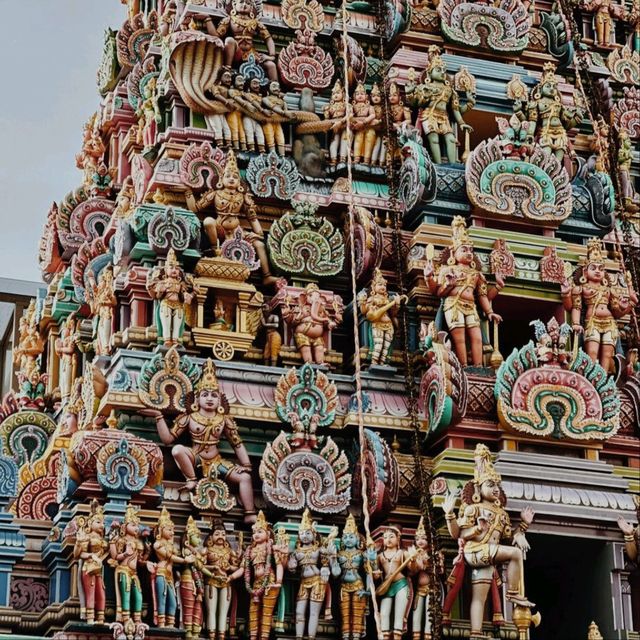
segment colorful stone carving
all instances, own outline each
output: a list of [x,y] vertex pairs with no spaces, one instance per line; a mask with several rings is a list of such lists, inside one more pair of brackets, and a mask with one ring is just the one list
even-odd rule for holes
[[621,50],[617,49],[613,49],[607,58],[607,65],[612,74],[612,78],[621,83],[633,85],[640,83],[640,52],[631,49],[630,45],[625,45]]
[[615,43],[615,37],[614,18],[622,18],[625,13],[625,9],[623,5],[614,3],[613,0],[585,0],[583,3],[585,9],[594,14],[593,21],[593,26],[595,34],[595,45],[602,47],[609,47]]
[[111,338],[113,331],[114,309],[117,305],[114,287],[113,267],[109,265],[101,270],[96,281],[91,272],[89,276],[90,287],[87,291],[91,310],[94,317],[93,333],[94,337],[94,348],[96,355],[108,355],[111,350]]
[[278,155],[274,150],[267,153],[251,158],[246,173],[246,178],[255,196],[262,198],[276,198],[280,200],[289,200],[296,194],[300,181],[300,176],[297,167],[292,159]]
[[432,628],[430,606],[431,566],[436,559],[432,557],[424,524],[424,517],[421,517],[415,533],[414,540],[416,553],[409,566],[409,570],[413,577],[415,587],[411,627],[412,631],[412,640],[431,640],[431,632]]
[[68,399],[71,393],[73,381],[76,376],[77,368],[76,347],[77,349],[78,336],[76,326],[76,319],[72,313],[66,319],[61,330],[60,337],[56,339],[55,346],[56,353],[60,359],[59,378],[59,385],[61,398],[63,402]]
[[334,422],[337,403],[337,389],[320,370],[315,372],[310,364],[304,364],[298,373],[294,368],[280,378],[276,389],[275,406],[278,417],[293,428],[291,436],[281,432],[273,442],[266,445],[259,470],[265,498],[274,505],[289,510],[298,510],[306,507],[321,513],[336,513],[347,507],[351,497],[351,476],[348,472],[349,464],[347,458],[330,437],[322,438],[317,433],[318,427],[328,427]]
[[613,109],[613,118],[619,131],[624,130],[632,141],[640,139],[640,89],[633,87],[625,87],[623,90],[623,96],[615,102]]
[[626,212],[629,214],[637,213],[640,209],[640,196],[636,193],[630,171],[633,159],[633,153],[632,144],[629,136],[625,128],[618,130],[618,140],[619,144],[618,151],[618,173],[623,199],[622,203]]
[[[618,526],[624,535],[625,550],[631,562],[636,562],[639,556],[640,544],[640,524],[634,527],[631,523],[627,522],[623,516],[620,516],[617,521]],[[637,496],[633,496],[636,508],[639,524],[640,522],[640,500]]]
[[158,27],[158,15],[156,11],[151,11],[146,15],[141,12],[134,15],[130,14],[129,18],[123,24],[120,30],[118,30],[116,39],[117,45],[117,58],[120,65],[124,68],[132,68],[138,63],[143,61],[147,52],[150,42]]
[[497,371],[495,391],[499,421],[505,427],[519,432],[541,437],[566,438],[577,440],[602,440],[610,438],[617,432],[620,422],[620,399],[614,382],[597,362],[592,362],[581,349],[572,355],[570,347],[571,328],[566,323],[560,326],[553,317],[545,326],[540,320],[533,321],[537,343],[530,342],[523,348],[514,350]]
[[182,556],[188,561],[183,563],[180,578],[180,593],[182,624],[185,630],[186,639],[198,638],[201,632],[204,612],[203,605],[205,590],[204,577],[211,573],[205,566],[206,558],[206,553],[203,543],[201,533],[192,516],[189,516],[182,541]]
[[432,201],[436,195],[436,170],[426,149],[422,143],[421,131],[403,120],[398,131],[398,139],[401,146],[400,152],[402,159],[398,190],[400,199],[404,206],[405,213],[409,213],[417,209],[422,205]]

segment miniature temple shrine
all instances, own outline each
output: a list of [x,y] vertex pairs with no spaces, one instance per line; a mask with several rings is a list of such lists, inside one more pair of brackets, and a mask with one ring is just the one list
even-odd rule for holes
[[4,637],[68,640],[272,639],[301,640],[525,640],[640,640],[640,329],[640,159],[640,6],[636,0],[342,0],[112,0],[122,27],[107,30],[97,70],[96,110],[78,130],[77,189],[53,194],[38,251],[43,287],[22,315],[14,357],[17,384],[0,405],[0,631]]

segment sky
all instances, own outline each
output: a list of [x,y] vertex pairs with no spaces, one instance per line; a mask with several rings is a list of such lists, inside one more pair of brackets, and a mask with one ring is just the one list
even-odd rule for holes
[[100,99],[96,86],[96,73],[102,54],[104,30],[108,27],[119,28],[126,15],[126,7],[116,0],[0,0],[0,58],[2,62],[0,116],[0,277],[28,280],[40,280],[37,258],[38,244],[50,205],[81,184],[82,174],[75,166],[75,154],[80,151],[83,125],[96,109]]

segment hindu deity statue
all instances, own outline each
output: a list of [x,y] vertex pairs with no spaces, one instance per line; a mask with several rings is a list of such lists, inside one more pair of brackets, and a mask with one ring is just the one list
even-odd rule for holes
[[174,250],[170,248],[163,266],[154,268],[148,275],[146,287],[150,295],[158,301],[156,309],[156,324],[159,339],[164,345],[169,346],[180,343],[184,332],[185,312],[185,306],[192,303],[196,289],[192,277],[181,268]]
[[62,402],[66,401],[69,397],[71,393],[72,385],[75,375],[77,366],[76,347],[77,343],[76,322],[74,314],[70,314],[62,325],[60,337],[55,340],[55,350],[60,360],[59,375],[59,386]]
[[176,589],[174,579],[174,565],[179,564],[181,565],[194,562],[193,556],[182,557],[174,540],[175,529],[169,513],[164,506],[158,519],[155,531],[155,540],[153,547],[157,561],[154,563],[148,562],[153,583],[154,624],[159,627],[175,627],[175,619],[177,604]]
[[321,612],[324,604],[330,575],[336,576],[340,574],[340,569],[336,559],[337,552],[333,539],[338,533],[334,531],[324,543],[316,530],[316,523],[312,521],[308,507],[304,512],[298,531],[298,538],[295,549],[290,555],[288,561],[289,570],[294,571],[299,568],[301,576],[296,602],[295,628],[297,640],[309,639],[314,640],[316,636]]
[[132,176],[128,175],[124,180],[121,188],[116,198],[116,205],[111,219],[118,220],[127,220],[132,212],[135,199],[135,189]]
[[265,138],[267,150],[275,150],[279,155],[284,156],[285,152],[285,140],[283,127],[280,118],[290,122],[294,116],[288,108],[282,94],[280,84],[273,80],[269,85],[268,95],[262,99],[262,106],[277,117],[271,116],[262,126]]
[[265,135],[261,121],[264,120],[264,111],[262,105],[263,98],[261,91],[260,80],[254,77],[247,80],[245,84],[245,89],[242,94],[235,94],[234,99],[243,109],[242,123],[245,135],[246,145],[247,151],[261,153],[265,153]]
[[158,125],[162,120],[162,114],[159,108],[156,81],[156,77],[151,77],[144,87],[143,92],[143,99],[140,104],[138,111],[139,119],[139,141],[142,142],[145,151],[153,147],[156,141],[157,129]]
[[572,107],[564,106],[558,86],[558,81],[555,75],[555,65],[550,62],[544,64],[544,69],[541,79],[532,92],[530,99],[525,103],[519,100],[514,103],[514,112],[521,121],[528,121],[527,134],[529,138],[534,140],[543,148],[554,155],[561,163],[569,150],[570,146],[568,132],[572,127],[579,125],[583,118],[583,109],[577,106]]
[[[616,319],[626,315],[638,302],[638,297],[628,281],[625,287],[616,286],[606,272],[602,242],[595,237],[587,242],[587,255],[586,264],[575,270],[573,286],[566,280],[561,286],[561,292],[565,309],[571,312],[571,322],[573,330],[579,334],[584,334],[584,350],[594,361],[598,361],[607,372],[612,372],[614,351],[619,335]],[[581,318],[584,307],[584,319]]]
[[593,22],[593,27],[595,35],[595,45],[602,47],[609,47],[615,43],[615,35],[614,18],[622,19],[625,14],[625,7],[619,4],[615,4],[612,0],[585,0],[584,5],[585,10],[594,13]]
[[79,588],[81,592],[81,619],[86,620],[87,624],[104,624],[105,618],[105,587],[103,577],[103,563],[106,556],[108,544],[105,538],[104,510],[94,498],[91,504],[90,514],[86,520],[82,517],[78,517],[78,526],[73,554],[79,562]]
[[393,125],[396,130],[399,130],[404,123],[411,124],[411,111],[405,104],[398,85],[395,81],[392,81],[389,86],[388,95],[388,101],[391,118]]
[[433,161],[437,164],[442,163],[441,141],[444,143],[447,161],[451,163],[457,162],[457,140],[452,127],[453,122],[457,123],[462,131],[472,131],[472,127],[464,122],[461,115],[475,106],[475,97],[471,91],[466,91],[466,102],[461,106],[459,95],[446,73],[446,65],[440,55],[440,50],[435,44],[429,48],[429,61],[422,80],[418,83],[414,69],[409,69],[408,80],[405,90],[407,100],[410,105],[419,108],[419,123],[426,137]]
[[496,286],[489,290],[485,277],[480,271],[475,260],[472,242],[468,234],[464,218],[457,216],[452,220],[452,246],[441,253],[441,265],[437,273],[431,259],[427,259],[424,274],[428,288],[432,294],[444,299],[443,310],[448,329],[454,344],[455,353],[463,366],[467,366],[467,338],[471,353],[471,365],[481,367],[483,347],[478,304],[490,321],[501,322],[502,318],[492,310],[491,301],[504,286],[504,281],[500,275],[496,273]]
[[85,186],[90,188],[93,180],[93,176],[97,169],[99,164],[103,157],[106,150],[105,145],[101,137],[97,113],[95,113],[84,126],[82,151],[76,155],[76,166],[83,171],[84,175],[83,182]]
[[422,516],[414,537],[416,554],[409,566],[410,573],[415,576],[414,581],[415,585],[412,618],[412,640],[431,640],[431,622],[429,609],[430,569],[432,561],[429,545],[424,525],[424,519]]
[[[193,490],[197,483],[196,466],[200,466],[205,477],[213,474],[228,482],[238,485],[240,499],[244,508],[246,522],[255,522],[254,499],[251,478],[251,462],[234,420],[228,415],[229,407],[226,398],[220,389],[212,360],[208,359],[203,366],[202,375],[195,387],[195,401],[190,413],[182,414],[175,419],[173,426],[170,429],[161,412],[150,409],[144,410],[143,414],[155,417],[160,438],[165,445],[170,445],[180,438],[183,433],[188,432],[192,445],[175,444],[172,449],[172,454],[178,467],[186,479],[185,489]],[[226,439],[234,450],[239,463],[233,463],[222,458],[218,446],[222,438]]]
[[264,233],[257,217],[255,202],[247,189],[242,183],[234,152],[229,150],[224,167],[222,178],[216,188],[203,194],[197,201],[192,192],[187,191],[186,196],[187,204],[190,210],[197,213],[213,207],[217,218],[207,216],[202,223],[212,247],[217,247],[219,241],[229,238],[233,238],[235,232],[240,226],[242,217],[250,223],[251,233],[245,234],[245,238],[253,245],[262,267],[264,284],[273,284],[277,279],[270,274],[270,268],[265,245],[263,240]]
[[271,311],[269,304],[264,304],[262,308],[261,325],[265,331],[265,344],[263,350],[263,359],[265,364],[273,366],[277,366],[279,356],[282,344],[282,338],[279,331],[280,323],[279,317],[276,313]]
[[340,549],[337,555],[337,561],[341,571],[340,584],[340,603],[342,640],[362,640],[365,636],[365,625],[368,599],[371,595],[369,587],[365,582],[367,574],[371,574],[376,568],[376,553],[373,544],[365,549],[364,539],[358,532],[354,516],[350,514],[347,519],[342,533]]
[[375,114],[375,118],[372,123],[372,128],[375,134],[375,138],[370,150],[369,145],[365,144],[364,159],[364,164],[371,164],[375,166],[384,166],[386,160],[387,148],[385,137],[383,96],[378,84],[374,82],[369,97],[371,106]]
[[225,640],[227,625],[227,618],[232,598],[232,581],[242,576],[245,571],[240,566],[240,559],[227,539],[226,530],[223,522],[217,518],[212,525],[212,529],[205,542],[205,568],[211,573],[205,579],[206,626],[210,640]]
[[143,540],[138,511],[133,505],[127,505],[123,523],[113,526],[109,538],[109,564],[114,567],[116,599],[116,622],[127,622],[130,618],[135,622],[141,622],[142,604],[142,592],[138,569],[139,565],[147,561],[151,546]]
[[114,288],[114,278],[112,265],[109,265],[100,272],[97,282],[91,276],[90,283],[92,289],[89,300],[91,311],[94,317],[94,342],[96,355],[109,355],[111,348],[110,344],[113,328],[114,309],[117,304]]
[[331,140],[329,146],[329,164],[335,166],[338,162],[342,163],[346,162],[348,150],[350,143],[349,137],[346,127],[347,110],[351,107],[347,104],[345,92],[341,81],[337,80],[332,89],[329,103],[324,108],[324,116],[325,120],[331,120],[332,124],[330,128],[331,136]]
[[352,117],[351,118],[351,128],[355,133],[353,137],[353,160],[356,164],[364,161],[365,165],[370,163],[372,154],[376,139],[375,123],[376,119],[376,112],[369,99],[364,84],[360,81],[354,91],[351,106]]
[[631,167],[633,159],[633,147],[628,132],[622,126],[617,130],[619,146],[618,149],[618,173],[620,180],[620,184],[623,196],[623,203],[625,211],[632,214],[637,213],[640,209],[640,199],[634,189],[633,182],[631,175]]
[[209,114],[205,115],[205,120],[210,130],[213,131],[217,148],[231,144],[237,149],[238,147],[238,131],[236,131],[235,145],[228,119],[228,114],[236,108],[229,95],[233,82],[233,76],[230,69],[223,69],[217,83],[212,85],[210,89],[211,97],[220,103],[220,113]]
[[226,92],[226,96],[229,101],[228,105],[230,110],[225,117],[230,130],[231,140],[232,147],[237,150],[247,150],[246,137],[243,124],[244,92],[245,78],[241,74],[237,74],[233,79],[233,83]]
[[45,346],[44,341],[39,332],[37,319],[35,299],[32,299],[19,321],[19,331],[18,343],[15,349],[13,358],[15,363],[19,365],[19,370],[24,376],[28,377],[32,370],[37,368],[36,363],[37,358],[43,353]]
[[297,304],[292,308],[287,300],[282,310],[283,320],[292,326],[296,345],[304,362],[309,363],[324,364],[325,350],[324,334],[326,329],[331,330],[338,326],[330,317],[327,312],[318,287],[315,283],[309,283],[299,297]]
[[636,513],[639,524],[634,527],[631,523],[627,522],[623,516],[618,517],[617,523],[624,536],[626,554],[632,562],[637,562],[640,557],[639,553],[640,551],[640,496],[634,495],[633,497],[636,508]]
[[289,549],[275,545],[271,526],[267,522],[261,510],[252,528],[252,539],[245,551],[243,559],[245,586],[250,597],[249,612],[249,640],[269,640],[274,610],[282,584],[283,577]]
[[192,516],[189,516],[182,541],[182,553],[185,558],[190,558],[190,562],[183,565],[180,577],[180,592],[182,624],[186,632],[186,639],[198,638],[202,629],[203,613],[203,603],[205,591],[204,579],[212,574],[205,566],[206,554],[200,532]]
[[[451,536],[462,541],[464,562],[472,569],[472,598],[470,614],[471,628],[471,638],[483,638],[482,629],[485,603],[492,584],[495,566],[507,562],[507,599],[516,607],[530,608],[534,606],[524,595],[523,560],[530,547],[525,534],[534,517],[534,511],[528,506],[521,511],[521,522],[515,532],[506,509],[506,497],[501,486],[501,477],[494,468],[489,449],[484,444],[477,444],[474,454],[474,480],[467,483],[463,489],[461,506],[457,520],[454,512],[455,496],[448,495],[443,505],[448,528]],[[504,540],[512,541],[512,545],[501,544]]]
[[373,577],[383,580],[376,590],[376,595],[380,598],[379,602],[382,636],[384,640],[401,640],[406,630],[407,621],[412,601],[411,585],[407,576],[408,572],[408,566],[414,559],[416,552],[413,548],[406,551],[401,548],[401,533],[398,528],[390,526],[385,529],[383,536],[383,548],[377,555],[377,568],[373,573]]
[[401,304],[406,303],[408,299],[406,295],[390,295],[387,291],[387,282],[380,270],[376,268],[369,290],[358,295],[359,310],[368,323],[369,341],[369,359],[373,365],[384,365],[388,363],[395,330],[394,324],[398,310]]
[[[218,24],[215,31],[218,37],[225,38],[224,45],[224,65],[230,68],[236,67],[243,62],[246,62],[251,54],[263,68],[271,81],[278,81],[277,68],[275,62],[276,50],[274,41],[265,25],[258,19],[256,6],[253,0],[231,0],[231,10]],[[255,47],[254,39],[257,35],[262,39],[267,49],[267,54],[259,53]]]

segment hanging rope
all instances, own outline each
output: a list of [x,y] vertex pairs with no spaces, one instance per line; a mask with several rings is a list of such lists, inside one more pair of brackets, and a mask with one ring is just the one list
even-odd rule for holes
[[[355,247],[355,206],[353,189],[352,154],[352,113],[349,98],[349,63],[347,38],[348,32],[347,27],[348,13],[346,5],[346,0],[342,0],[341,11],[342,22],[344,94],[346,110],[345,123],[345,134],[347,138],[347,191],[348,221],[351,270],[351,284],[353,319],[354,362],[359,446],[360,478],[361,483],[363,520],[367,544],[372,540],[370,526],[370,514],[368,496],[368,480],[365,469],[366,460],[365,453],[367,445],[364,422],[362,398],[363,394],[361,376],[362,370],[358,321],[357,289]],[[372,591],[371,598],[377,637],[382,639],[382,631],[380,614],[375,592]],[[338,147],[337,154],[341,153]]]

